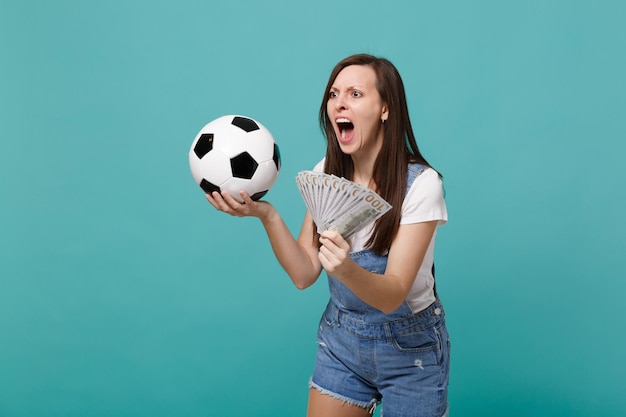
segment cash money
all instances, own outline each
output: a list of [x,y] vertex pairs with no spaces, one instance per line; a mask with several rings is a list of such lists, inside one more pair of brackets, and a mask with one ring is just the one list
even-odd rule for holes
[[346,239],[383,215],[391,209],[391,205],[372,190],[343,178],[334,175],[311,171],[300,171],[296,177],[296,183],[303,199],[316,225],[318,233],[327,230],[333,230],[338,232]]

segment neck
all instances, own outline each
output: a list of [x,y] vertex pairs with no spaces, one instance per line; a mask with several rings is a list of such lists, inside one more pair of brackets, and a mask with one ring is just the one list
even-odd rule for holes
[[370,188],[374,188],[373,177],[373,172],[374,160],[370,161],[357,160],[353,157],[353,161],[354,171],[352,181],[356,183]]
[[351,158],[353,163],[354,171],[352,181],[370,188],[375,189],[375,184],[373,181],[373,173],[375,162],[382,147],[383,135],[380,131],[377,139],[370,146],[363,148],[358,152],[352,153]]

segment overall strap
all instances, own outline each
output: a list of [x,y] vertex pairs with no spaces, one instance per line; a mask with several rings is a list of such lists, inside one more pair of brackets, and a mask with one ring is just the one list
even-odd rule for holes
[[[424,165],[417,163],[411,163],[408,168],[407,183],[405,193],[405,197],[413,183],[417,177],[425,171],[428,167]],[[434,283],[433,291],[434,290],[435,297],[438,297],[436,289],[435,270],[435,265],[433,261],[432,272]]]
[[416,163],[410,163],[408,167],[407,179],[407,183],[405,193],[405,197],[408,192],[411,186],[417,177],[425,171],[428,167],[424,165]]

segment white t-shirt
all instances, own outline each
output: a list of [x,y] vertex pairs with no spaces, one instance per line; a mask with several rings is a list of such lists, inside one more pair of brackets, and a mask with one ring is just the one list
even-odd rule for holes
[[[402,207],[400,224],[410,224],[437,220],[440,227],[448,221],[447,211],[443,193],[442,182],[437,172],[431,168],[426,168],[414,181],[406,195]],[[434,279],[432,271],[436,233],[435,231],[415,280],[406,300],[413,312],[419,312],[431,305],[435,301],[434,286]],[[365,244],[371,235],[374,222],[369,227],[365,227],[348,239],[351,246],[351,252],[356,252],[365,249]],[[323,172],[324,159],[315,166],[314,171]]]

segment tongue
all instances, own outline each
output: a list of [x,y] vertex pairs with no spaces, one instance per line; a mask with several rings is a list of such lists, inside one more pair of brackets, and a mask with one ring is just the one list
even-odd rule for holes
[[348,139],[351,135],[353,130],[353,126],[351,125],[345,125],[340,127],[340,135],[342,140]]

